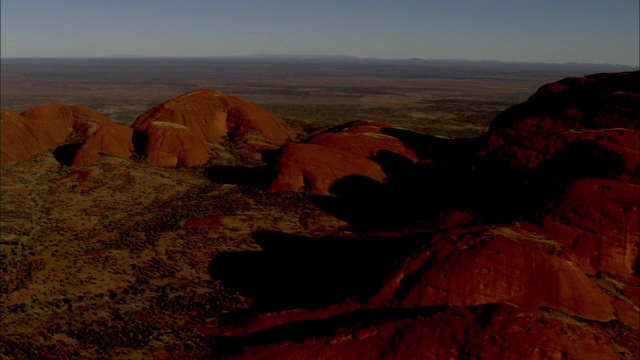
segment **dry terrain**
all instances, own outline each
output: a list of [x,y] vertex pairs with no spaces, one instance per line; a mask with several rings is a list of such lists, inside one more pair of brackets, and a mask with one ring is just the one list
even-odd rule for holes
[[[552,358],[583,354],[605,358],[637,359],[638,274],[637,209],[628,189],[637,192],[637,152],[621,156],[623,171],[602,165],[602,172],[568,176],[573,187],[553,171],[570,168],[560,154],[580,156],[578,164],[601,165],[602,158],[638,143],[637,130],[627,116],[637,116],[638,96],[617,93],[602,108],[627,121],[624,126],[606,124],[587,129],[568,127],[573,115],[559,111],[556,120],[565,122],[559,135],[530,135],[526,105],[496,118],[507,107],[526,101],[541,85],[566,77],[619,69],[605,66],[403,61],[391,62],[357,59],[239,59],[2,59],[2,105],[19,113],[41,103],[60,102],[89,107],[126,126],[157,104],[197,88],[214,88],[261,104],[291,129],[295,143],[318,133],[345,136],[348,129],[328,127],[365,118],[368,137],[401,139],[413,161],[383,152],[372,156],[388,176],[384,185],[355,176],[327,194],[310,194],[313,179],[307,176],[300,191],[272,191],[274,176],[287,186],[282,169],[289,165],[269,151],[251,156],[227,142],[216,145],[208,163],[192,167],[156,167],[137,155],[127,160],[107,155],[89,166],[66,166],[50,150],[27,160],[1,166],[0,244],[2,333],[0,354],[3,359],[190,359],[235,356],[249,358],[346,357],[373,349],[368,358],[410,356],[407,344],[422,344],[424,354],[444,356],[440,344],[454,357],[471,355]],[[505,125],[479,142],[493,118],[523,120],[512,128]],[[593,234],[600,234],[600,253],[612,256],[596,262],[589,243]],[[597,147],[564,152],[560,148],[579,140]],[[471,151],[484,150],[476,164],[480,172],[471,172]],[[591,197],[598,188],[599,208]],[[548,274],[537,279],[533,270]],[[536,141],[520,146],[529,136]],[[313,145],[310,139],[297,148]],[[523,163],[507,163],[511,157]]]
[[562,65],[451,61],[429,61],[415,60],[387,61],[344,58],[310,58],[247,58],[156,59],[3,59],[1,70],[1,105],[18,112],[42,103],[57,102],[86,106],[124,124],[131,124],[139,114],[160,102],[198,88],[213,88],[263,105],[277,117],[304,121],[319,125],[333,125],[363,118],[369,120],[388,122],[424,133],[472,137],[482,134],[493,117],[508,106],[524,101],[542,84],[566,77],[606,71],[626,71],[632,68],[606,65],[568,64]]

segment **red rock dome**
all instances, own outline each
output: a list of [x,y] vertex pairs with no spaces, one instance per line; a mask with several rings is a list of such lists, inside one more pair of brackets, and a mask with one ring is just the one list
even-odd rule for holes
[[155,121],[149,124],[146,133],[147,134],[145,151],[146,153],[145,160],[152,164],[162,166],[174,166],[181,165],[190,167],[205,164],[211,156],[209,147],[196,136],[186,127],[175,123]]
[[10,110],[3,108],[2,115],[2,165],[28,159],[42,152],[53,149],[66,139],[70,133],[75,132],[82,137],[86,137],[95,132],[102,126],[111,123],[109,119],[91,109],[80,106],[65,104],[44,104],[28,109],[19,116]]
[[101,154],[106,154],[118,157],[124,159],[129,159],[132,154],[134,149],[132,141],[133,129],[128,126],[116,123],[104,125],[93,133],[87,136],[82,145],[76,153],[73,161],[72,166],[85,166],[99,161]]
[[295,191],[303,189],[308,181],[311,194],[318,194],[327,195],[332,184],[337,180],[350,175],[362,175],[381,182],[385,180],[385,175],[380,166],[374,162],[363,157],[341,150],[313,144],[292,144],[285,147],[276,165],[278,176],[271,186],[269,191]]
[[137,131],[145,131],[150,123],[157,121],[174,123],[184,126],[190,130],[194,137],[210,143],[222,143],[224,137],[241,137],[251,132],[259,134],[265,141],[277,145],[282,145],[293,135],[279,121],[264,108],[252,102],[210,89],[201,89],[186,93],[156,106],[139,116],[132,126]]

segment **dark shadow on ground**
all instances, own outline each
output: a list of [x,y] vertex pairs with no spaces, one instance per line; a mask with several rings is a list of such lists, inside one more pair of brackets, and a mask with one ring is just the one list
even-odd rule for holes
[[82,143],[75,143],[73,144],[68,144],[59,146],[53,151],[53,155],[56,161],[61,165],[65,166],[69,166],[72,164],[76,154],[82,145]]
[[209,270],[212,279],[221,281],[224,287],[231,291],[236,291],[253,300],[251,312],[259,313],[300,308],[316,308],[326,306],[350,298],[366,300],[374,293],[395,262],[403,259],[421,243],[426,241],[424,236],[390,237],[371,237],[363,239],[334,237],[312,238],[271,231],[263,231],[252,234],[256,243],[261,247],[262,251],[231,252],[218,254],[211,262]]
[[243,166],[221,166],[213,166],[205,168],[204,175],[212,181],[221,183],[242,185],[246,185],[263,189],[268,188],[277,174],[275,168],[271,166],[257,166],[253,167]]

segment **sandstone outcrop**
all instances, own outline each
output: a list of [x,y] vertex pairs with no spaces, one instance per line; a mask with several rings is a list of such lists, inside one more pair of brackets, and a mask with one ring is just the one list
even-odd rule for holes
[[150,123],[146,131],[145,160],[152,164],[162,166],[174,166],[181,165],[190,167],[204,164],[209,160],[211,151],[209,147],[190,131],[187,127],[174,123],[157,121]]
[[329,195],[331,186],[337,180],[350,175],[361,175],[380,182],[384,181],[385,175],[380,166],[374,162],[363,157],[341,150],[313,144],[292,144],[284,147],[276,166],[278,175],[270,187],[270,191],[276,192],[281,191],[296,191],[304,189],[308,184],[311,194],[320,195]]
[[201,89],[186,93],[156,106],[139,116],[132,126],[134,130],[144,142],[136,147],[144,149],[143,158],[154,164],[164,166],[174,166],[178,164],[186,166],[195,166],[205,164],[211,156],[210,146],[231,140],[236,148],[252,152],[281,146],[293,136],[284,125],[264,108],[252,102],[229,95],[219,91],[208,89]]
[[32,130],[20,115],[7,108],[2,107],[1,110],[1,161],[3,165],[27,159],[37,154],[47,146],[33,141]]
[[33,127],[37,129],[39,133],[52,140],[53,146],[60,142],[64,141],[70,132],[74,131],[85,137],[95,132],[101,126],[112,123],[112,121],[95,111],[89,108],[81,106],[65,104],[45,104],[32,107],[21,114],[29,123]]
[[383,152],[395,153],[413,164],[420,160],[402,141],[395,137],[383,134],[382,129],[391,128],[391,126],[379,123],[359,120],[331,128],[323,132],[314,135],[302,143],[288,146],[283,149],[276,166],[278,174],[270,189],[272,191],[296,191],[304,188],[306,181],[310,187],[313,195],[329,195],[331,186],[337,181],[351,175],[360,175],[382,183],[387,178],[381,166],[371,159]]
[[164,166],[195,166],[205,164],[211,156],[211,145],[231,141],[234,147],[256,157],[258,151],[276,149],[294,136],[281,122],[259,105],[215,90],[203,89],[189,92],[154,107],[138,117],[130,129],[115,123],[96,112],[84,107],[65,104],[47,104],[36,106],[19,115],[6,108],[2,109],[2,164],[25,160],[41,152],[54,149],[66,140],[70,134],[74,134],[77,147],[64,149],[64,165],[84,166],[99,160],[101,153],[117,156],[125,159],[130,157],[132,149],[152,164]]
[[[368,317],[355,318],[355,322],[342,326],[340,320],[304,323],[292,329],[296,334],[296,341],[281,341],[274,343],[246,343],[241,355],[233,354],[234,348],[227,349],[228,355],[220,357],[226,359],[420,359],[470,358],[479,359],[525,359],[548,358],[589,359],[620,359],[619,354],[594,331],[556,319],[528,313],[510,305],[486,305],[481,307],[461,308],[434,308],[428,311],[370,313]],[[279,339],[275,333],[272,338]]]
[[521,171],[533,168],[563,149],[578,142],[589,141],[608,151],[616,153],[625,166],[625,174],[617,175],[638,182],[638,125],[640,121],[640,72],[613,74],[598,74],[585,77],[568,78],[542,87],[527,101],[506,110],[497,116],[492,123],[486,136],[486,146],[480,153],[486,162],[491,167],[508,171]]
[[387,301],[397,302],[397,306],[410,308],[428,306],[470,306],[493,303],[511,303],[523,309],[555,308],[569,314],[599,321],[608,321],[615,318],[614,309],[607,294],[592,283],[583,271],[563,249],[551,240],[536,234],[510,227],[500,227],[493,229],[482,229],[455,234],[443,234],[440,239],[436,239],[433,247],[427,246],[407,258],[407,262],[401,263],[382,286],[383,291],[372,298],[372,304],[383,304]]
[[[455,357],[496,358],[634,358],[638,349],[619,346],[636,346],[640,299],[638,288],[640,238],[638,234],[639,172],[640,72],[572,77],[544,86],[525,103],[510,108],[496,117],[485,137],[464,143],[469,147],[455,156],[443,156],[437,152],[461,144],[361,122],[338,126],[309,138],[306,143],[286,146],[276,164],[278,175],[272,186],[273,191],[296,190],[310,185],[313,194],[334,195],[328,198],[380,199],[386,193],[397,197],[375,210],[402,213],[403,206],[431,208],[415,224],[398,233],[385,235],[366,233],[360,239],[364,245],[379,236],[390,236],[398,242],[420,244],[407,255],[395,253],[396,259],[369,297],[344,295],[342,300],[319,308],[302,305],[204,329],[201,333],[248,341],[227,355],[243,358],[405,358],[430,359]],[[345,171],[343,163],[322,154],[343,153],[370,161],[382,150],[409,160],[392,173],[382,165],[379,178],[360,170]],[[355,174],[386,183],[384,187],[338,188],[338,180]],[[345,211],[343,202],[327,208],[338,214]],[[384,214],[374,220],[384,223]],[[607,331],[615,326],[616,335]]]
[[132,154],[134,149],[132,141],[133,133],[133,129],[128,126],[116,123],[104,125],[85,139],[82,145],[78,150],[73,160],[72,166],[84,166],[92,164],[99,161],[101,154],[106,154],[118,157],[124,159],[129,159]]
[[376,155],[382,150],[389,151],[400,155],[414,162],[418,161],[418,157],[397,138],[379,133],[366,132],[360,133],[335,133],[329,132],[327,133],[321,133],[314,136],[307,141],[308,143],[341,150],[361,157],[368,158]]
[[638,185],[620,181],[599,179],[581,179],[573,183],[557,202],[550,207],[542,222],[548,232],[548,236],[571,250],[593,274],[600,272],[617,280],[638,283],[638,248],[640,244],[638,224],[638,206],[640,198]]
[[44,104],[29,109],[19,115],[3,107],[2,112],[2,165],[18,161],[26,160],[42,152],[54,149],[72,133],[84,138],[96,132],[101,126],[111,123],[110,120],[93,110],[85,107],[66,104]]
[[[71,166],[92,165],[103,153],[126,159],[135,151],[151,164],[162,166],[200,166],[208,163],[214,151],[233,148],[231,164],[212,166],[203,172],[214,184],[190,170],[157,188],[162,190],[193,177],[193,187],[174,193],[160,213],[136,212],[119,229],[110,207],[98,208],[99,203],[82,205],[74,212],[88,221],[111,219],[113,232],[99,241],[74,241],[82,246],[71,256],[81,256],[80,268],[97,258],[97,267],[134,257],[150,265],[129,269],[105,300],[115,307],[158,285],[146,281],[152,271],[173,285],[161,289],[163,295],[128,319],[150,319],[155,311],[181,311],[177,324],[213,337],[211,355],[218,357],[296,359],[300,358],[427,359],[451,358],[508,359],[539,358],[598,359],[636,358],[640,320],[639,261],[640,143],[640,72],[569,78],[543,86],[528,101],[499,114],[484,137],[462,141],[439,138],[362,120],[324,130],[300,143],[286,144],[291,134],[270,114],[255,104],[212,90],[197,90],[160,104],[139,117],[132,127],[116,124],[89,109],[59,104],[39,106],[20,115],[2,108],[2,164],[18,161],[71,141],[78,146]],[[72,170],[61,179],[80,193],[100,186],[103,175],[119,176],[111,164]],[[114,317],[64,335],[83,340],[81,331],[91,328],[99,340],[103,331],[114,335],[111,344],[121,344],[120,329],[129,334],[146,331],[148,344],[154,333],[150,327],[126,324]],[[49,211],[51,206],[30,203],[36,188],[14,183],[4,193]],[[175,258],[187,246],[200,254],[197,270],[182,271]],[[247,154],[257,155],[262,150],[266,165],[242,167],[233,162]],[[147,188],[148,167],[134,178],[149,196],[158,192]],[[35,275],[50,274],[61,268],[45,263]],[[305,191],[309,193],[278,195],[261,192],[270,184],[269,192]],[[206,268],[213,282],[192,275]],[[11,234],[10,245],[18,245],[18,234]],[[141,250],[126,258],[126,249]],[[220,240],[214,248],[209,239]]]

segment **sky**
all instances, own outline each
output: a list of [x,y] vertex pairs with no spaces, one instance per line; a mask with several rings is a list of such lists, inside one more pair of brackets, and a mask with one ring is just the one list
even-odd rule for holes
[[134,56],[188,57],[197,56],[231,56],[265,54],[317,55],[340,55],[382,58],[456,59],[559,63],[570,62],[640,66],[639,0],[329,0],[228,0],[1,0],[0,57],[89,57]]

